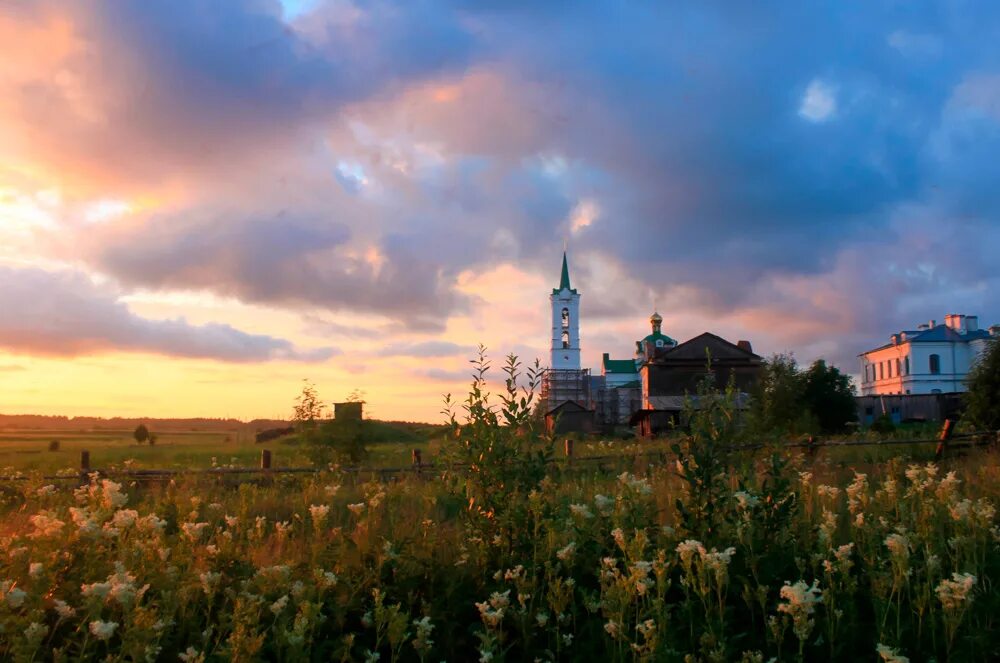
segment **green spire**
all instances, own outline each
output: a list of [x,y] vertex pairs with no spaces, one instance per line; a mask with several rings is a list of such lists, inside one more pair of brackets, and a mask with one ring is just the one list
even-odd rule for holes
[[567,256],[564,249],[562,265],[560,285],[552,290],[552,295],[557,295],[567,289],[572,295],[578,295],[577,291],[571,288],[570,282]]
[[559,291],[571,289],[569,276],[567,256],[564,250],[562,265],[561,277]]

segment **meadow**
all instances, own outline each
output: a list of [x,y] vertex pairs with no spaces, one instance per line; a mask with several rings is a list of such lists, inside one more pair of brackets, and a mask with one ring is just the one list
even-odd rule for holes
[[[477,410],[474,403],[466,422],[440,443],[442,458],[471,461],[469,469],[386,482],[359,482],[358,476],[333,470],[307,475],[281,475],[237,484],[204,475],[145,485],[93,475],[85,481],[46,481],[38,471],[2,485],[0,545],[0,656],[5,660],[219,661],[598,660],[624,661],[909,660],[995,660],[1000,654],[995,618],[1000,606],[994,583],[1000,563],[1000,537],[995,508],[1000,492],[1000,464],[994,451],[977,449],[929,463],[930,449],[896,450],[891,458],[867,457],[856,448],[823,450],[814,455],[783,449],[728,453],[725,408],[695,420],[690,433],[658,442],[671,457],[652,461],[638,443],[591,442],[590,453],[619,452],[603,465],[557,463],[558,441],[501,421],[504,410]],[[523,423],[514,405],[513,424]]]
[[[659,440],[579,440],[577,462],[560,457],[562,442],[539,430],[530,389],[522,391],[514,379],[492,404],[481,373],[464,403],[446,402],[447,427],[371,426],[368,465],[407,465],[411,447],[423,447],[434,467],[381,481],[330,464],[310,473],[243,476],[182,474],[165,481],[139,482],[125,474],[80,476],[71,460],[77,445],[88,445],[96,458],[121,453],[119,471],[132,455],[153,466],[234,462],[252,466],[262,446],[246,440],[184,432],[142,449],[111,433],[82,433],[65,449],[68,479],[46,479],[44,463],[7,469],[19,478],[0,482],[0,659],[18,661],[556,661],[887,661],[975,661],[1000,659],[1000,593],[994,588],[1000,565],[1000,463],[994,446],[951,451],[935,462],[933,445],[834,446],[808,453],[773,439],[754,451],[735,449],[747,433],[732,397],[704,394],[675,435]],[[268,442],[285,464],[307,450],[289,440]],[[45,443],[43,433],[31,440],[7,439],[8,449]]]
[[[80,451],[90,451],[92,467],[107,470],[118,470],[126,468],[180,470],[203,469],[223,466],[254,467],[259,465],[261,450],[267,447],[274,455],[276,467],[306,467],[312,463],[293,434],[258,445],[253,432],[235,428],[227,430],[170,430],[158,433],[155,445],[137,443],[133,436],[134,429],[45,429],[8,427],[0,430],[0,476],[20,472],[38,472],[49,475],[80,468]],[[420,447],[433,456],[439,451],[441,426],[417,425],[394,422],[371,422],[376,429],[377,442],[370,445],[366,464],[377,467],[410,464],[412,447]],[[58,443],[56,450],[49,450],[53,441]]]

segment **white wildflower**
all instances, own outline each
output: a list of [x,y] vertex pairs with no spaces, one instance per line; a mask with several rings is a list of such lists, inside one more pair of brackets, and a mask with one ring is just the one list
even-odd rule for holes
[[966,573],[953,573],[951,580],[943,579],[938,585],[935,590],[938,598],[946,612],[957,612],[964,608],[972,600],[971,592],[977,581],[976,576]]
[[909,659],[907,657],[900,654],[897,649],[881,644],[877,644],[876,653],[880,656],[883,663],[909,663]]
[[24,603],[27,596],[27,593],[16,586],[14,582],[9,580],[0,581],[0,602],[6,602],[9,607],[16,609],[21,607]]
[[91,621],[89,624],[89,629],[91,634],[100,640],[107,640],[111,638],[119,624],[115,622]]
[[309,508],[310,513],[313,523],[316,528],[321,528],[330,511],[330,507],[327,505],[311,505]]
[[60,618],[64,619],[68,619],[76,614],[76,610],[70,606],[64,601],[56,598],[53,603],[54,609]]

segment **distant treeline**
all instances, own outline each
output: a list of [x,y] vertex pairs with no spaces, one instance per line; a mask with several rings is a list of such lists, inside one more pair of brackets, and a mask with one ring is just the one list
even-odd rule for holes
[[144,424],[150,429],[158,432],[213,431],[252,431],[291,426],[289,421],[267,419],[256,419],[246,422],[237,419],[209,418],[123,418],[77,417],[34,415],[12,415],[0,414],[0,429],[73,430],[133,430],[140,424]]

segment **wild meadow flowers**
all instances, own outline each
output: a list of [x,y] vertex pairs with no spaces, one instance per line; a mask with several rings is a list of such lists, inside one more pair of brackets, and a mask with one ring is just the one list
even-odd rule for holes
[[[624,456],[622,466],[607,470],[551,468],[530,490],[475,491],[472,506],[462,477],[359,484],[338,473],[239,486],[200,482],[139,486],[95,476],[79,488],[26,481],[1,496],[6,527],[0,535],[0,660],[258,660],[595,660],[841,660],[856,657],[886,660],[992,660],[1000,649],[992,619],[1000,608],[994,587],[1000,562],[1000,533],[995,506],[1000,492],[1000,462],[986,454],[970,464],[884,463],[853,467],[789,456],[780,461],[751,457],[731,461],[722,477],[701,476],[695,462],[684,462],[682,478],[672,463],[638,468]],[[717,482],[718,501],[699,501],[695,479]],[[502,494],[502,506],[486,501]]]

